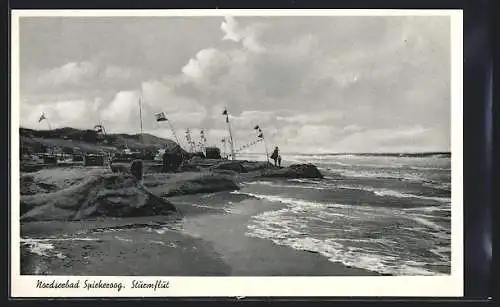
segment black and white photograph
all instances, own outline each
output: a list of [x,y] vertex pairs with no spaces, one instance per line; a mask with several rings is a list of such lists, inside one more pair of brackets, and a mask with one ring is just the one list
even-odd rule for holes
[[88,16],[22,16],[18,18],[18,70],[19,202],[18,206],[20,275],[51,276],[187,276],[195,277],[349,276],[450,276],[452,272],[452,211],[462,205],[452,201],[452,41],[451,15],[374,14],[358,15],[298,15],[232,14],[222,11],[216,14]]

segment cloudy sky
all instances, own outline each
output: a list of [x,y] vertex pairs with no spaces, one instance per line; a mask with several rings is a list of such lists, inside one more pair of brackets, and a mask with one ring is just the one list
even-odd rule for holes
[[450,26],[448,17],[220,17],[142,17],[88,18],[23,17],[20,22],[21,126],[36,129],[47,129],[47,123],[37,123],[41,113],[45,112],[53,127],[70,127],[91,129],[100,120],[110,133],[139,133],[138,96],[142,96],[144,131],[158,136],[171,138],[172,134],[165,123],[157,124],[153,113],[164,111],[183,139],[185,129],[190,128],[197,139],[200,127],[205,129],[209,143],[214,144],[227,134],[225,121],[221,113],[226,105],[231,115],[237,147],[256,138],[253,128],[257,124],[262,127],[270,146],[279,145],[283,152],[388,152],[450,150]]

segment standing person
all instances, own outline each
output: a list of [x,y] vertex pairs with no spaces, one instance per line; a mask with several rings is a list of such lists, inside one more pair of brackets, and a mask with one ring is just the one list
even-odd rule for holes
[[281,155],[278,155],[278,159],[277,157],[278,162],[278,166],[281,167],[281,163],[282,159]]
[[277,162],[279,154],[279,150],[278,146],[276,146],[270,158],[273,160],[274,160],[274,165],[277,166]]
[[135,178],[136,178],[141,185],[143,184],[143,177],[144,173],[143,168],[143,161],[139,159],[138,159],[131,161],[130,171]]

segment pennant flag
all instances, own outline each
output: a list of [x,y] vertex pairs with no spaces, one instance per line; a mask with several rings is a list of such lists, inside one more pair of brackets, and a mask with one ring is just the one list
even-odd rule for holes
[[160,113],[155,114],[156,120],[157,122],[166,121],[167,121],[167,120],[166,116],[164,112],[160,112]]
[[228,114],[226,109],[225,109],[222,114],[223,115],[227,115]]
[[257,124],[254,128],[256,130],[260,130],[260,128]]
[[263,138],[263,133],[261,133],[257,136],[260,138]]
[[39,123],[45,119],[46,119],[45,115],[43,112],[42,115],[40,117],[38,123],[39,121]]
[[103,128],[102,125],[98,124],[99,125],[95,125],[94,128],[99,133],[103,132]]

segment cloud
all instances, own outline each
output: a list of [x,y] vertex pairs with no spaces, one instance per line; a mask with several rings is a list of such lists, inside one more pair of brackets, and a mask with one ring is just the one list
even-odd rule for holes
[[123,67],[113,66],[109,66],[105,68],[103,72],[103,76],[107,79],[116,80],[126,80],[132,77],[134,72],[132,69]]
[[226,16],[224,23],[223,21],[220,28],[225,34],[222,40],[230,40],[236,42],[242,42],[243,46],[249,50],[255,52],[262,52],[266,49],[259,43],[258,38],[259,32],[261,28],[257,25],[249,26],[242,28],[233,16]]
[[86,81],[96,75],[97,71],[97,67],[93,64],[89,62],[70,62],[60,67],[50,70],[43,74],[39,78],[39,82],[43,85],[58,87],[58,86],[71,85],[75,85]]
[[[116,23],[116,38],[109,34],[104,45],[93,44],[85,53],[73,46],[79,55],[49,69],[33,69],[22,76],[22,97],[25,104],[50,106],[65,112],[65,106],[56,103],[79,101],[89,105],[82,113],[78,123],[86,121],[90,127],[97,118],[107,119],[111,131],[136,132],[139,126],[138,99],[142,97],[144,130],[165,134],[169,129],[155,122],[153,113],[165,111],[179,131],[204,128],[221,138],[227,126],[221,113],[225,106],[229,108],[234,131],[239,143],[251,139],[254,124],[262,125],[268,142],[279,144],[286,150],[363,151],[415,148],[445,149],[449,147],[450,68],[449,59],[449,19],[439,17],[412,18],[404,17],[285,17],[267,18],[230,16],[225,18],[187,19],[171,19],[167,22],[155,20],[120,22],[111,19],[103,29]],[[175,23],[191,27],[191,32],[181,34],[170,30]],[[140,48],[129,43],[132,36],[141,41]],[[154,45],[158,39],[167,41],[172,40],[175,44]],[[157,25],[168,27],[165,38]],[[211,30],[206,35],[198,35],[206,27]],[[122,53],[117,46],[125,46]],[[129,66],[126,57],[134,64]],[[33,112],[28,107],[23,112]],[[101,36],[95,30],[92,35]],[[53,37],[52,44],[59,43]],[[39,112],[42,108],[31,108]]]
[[120,91],[127,87],[133,87],[142,76],[142,72],[136,69],[112,65],[104,64],[99,61],[90,61],[70,62],[49,70],[38,71],[29,73],[23,80],[23,87],[29,86],[27,91],[38,95],[43,94],[56,94],[58,95],[79,92],[80,95],[97,90],[101,91],[112,90]]
[[208,49],[204,49],[200,51],[196,54],[195,58],[189,60],[189,61],[182,69],[183,74],[191,81],[196,82],[215,82],[217,77],[227,72],[228,68],[228,56],[218,50],[213,48]]
[[336,112],[322,112],[320,113],[308,113],[289,116],[277,116],[275,120],[282,121],[287,123],[291,123],[303,125],[306,124],[323,123],[342,118],[344,116],[340,113]]
[[137,92],[131,91],[126,91],[122,92],[118,92],[115,97],[111,102],[102,112],[102,116],[103,120],[108,121],[112,121],[118,125],[127,125],[131,120],[132,115],[137,113],[138,117],[139,106],[138,102],[139,96]]
[[268,112],[256,110],[247,110],[242,112],[239,116],[232,116],[231,121],[235,127],[250,130],[257,125],[262,125],[271,121],[275,118],[274,112]]
[[[93,125],[97,122],[98,114],[97,110],[102,102],[98,99],[94,101],[80,100],[59,101],[51,103],[33,105],[21,104],[21,116],[20,120],[21,126],[36,129],[47,129],[49,124],[51,128],[71,127],[85,129],[91,129]],[[40,123],[38,121],[42,113],[45,113],[48,120]]]
[[417,125],[418,126],[398,127],[390,129],[366,129],[345,135],[335,143],[339,151],[366,152],[381,152],[414,151],[425,151],[425,148],[437,148],[442,147],[440,138],[433,129],[427,128]]

